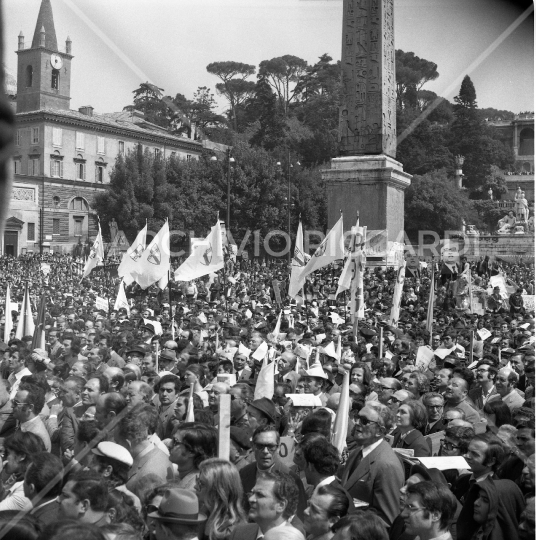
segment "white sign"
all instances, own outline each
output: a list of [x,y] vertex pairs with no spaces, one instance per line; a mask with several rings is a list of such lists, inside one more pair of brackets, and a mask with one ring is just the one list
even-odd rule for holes
[[492,336],[492,334],[488,329],[484,328],[477,330],[477,332],[481,339],[484,341],[490,337]]
[[469,469],[469,465],[466,461],[464,457],[460,456],[439,456],[435,457],[420,457],[416,458],[428,469],[435,468],[441,471],[451,469]]
[[291,399],[295,407],[321,407],[322,403],[319,397],[312,394],[286,394],[286,397]]
[[281,437],[280,441],[279,454],[279,461],[285,465],[290,468],[294,464],[293,462],[295,453],[296,443],[293,437],[285,436],[287,437]]
[[434,351],[429,348],[430,347],[424,346],[420,346],[417,352],[415,366],[421,371],[425,371],[428,367],[430,363],[434,356]]
[[95,305],[97,309],[106,311],[107,312],[109,308],[108,300],[104,298],[100,297],[97,296],[95,300]]

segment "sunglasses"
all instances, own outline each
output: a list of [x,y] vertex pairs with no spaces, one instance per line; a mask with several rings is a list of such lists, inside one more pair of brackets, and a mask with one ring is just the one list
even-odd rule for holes
[[274,453],[278,448],[278,444],[269,444],[253,443],[254,448],[258,451],[264,451],[264,449],[267,449],[270,453]]
[[365,427],[366,426],[372,423],[377,424],[379,423],[376,421],[371,420],[368,418],[361,415],[357,415],[359,416],[356,416],[356,421],[359,421],[360,424]]

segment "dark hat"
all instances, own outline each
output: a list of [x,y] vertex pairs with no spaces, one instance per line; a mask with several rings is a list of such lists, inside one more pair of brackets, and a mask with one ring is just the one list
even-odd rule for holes
[[269,399],[264,397],[253,401],[249,403],[249,405],[262,413],[270,419],[273,424],[276,420],[276,411],[275,404]]
[[418,463],[411,466],[410,472],[410,476],[417,474],[423,477],[425,481],[429,481],[437,484],[441,484],[447,486],[448,484],[444,476],[439,469],[433,468],[429,469],[422,464]]
[[153,325],[149,323],[148,323],[141,326],[141,330],[146,330],[153,333],[154,334],[156,333]]
[[361,330],[360,328],[360,332],[365,338],[369,338],[372,337],[377,334],[376,333],[374,330],[367,328],[362,328]]
[[137,353],[142,355],[143,357],[147,353],[147,349],[142,345],[135,345],[124,351],[127,356],[132,353]]
[[206,521],[206,516],[199,513],[199,502],[197,496],[194,491],[178,488],[173,488],[166,491],[161,501],[157,512],[153,512],[147,515],[153,519],[175,523],[190,524],[200,523]]
[[160,355],[160,359],[163,359],[169,361],[175,361],[176,359],[176,355],[174,351],[167,350],[163,350]]

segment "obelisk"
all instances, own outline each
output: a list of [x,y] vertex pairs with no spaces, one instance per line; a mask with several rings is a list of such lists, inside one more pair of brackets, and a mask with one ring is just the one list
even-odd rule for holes
[[344,0],[341,62],[342,74],[342,86],[339,116],[339,156],[331,161],[331,168],[322,172],[327,183],[328,199],[328,226],[332,227],[343,210],[345,230],[349,230],[355,222],[356,211],[360,212],[360,223],[367,226],[369,231],[386,231],[386,237],[391,244],[403,238],[404,222],[404,190],[410,185],[411,175],[404,172],[401,164],[395,160],[396,152],[396,92],[393,0]]

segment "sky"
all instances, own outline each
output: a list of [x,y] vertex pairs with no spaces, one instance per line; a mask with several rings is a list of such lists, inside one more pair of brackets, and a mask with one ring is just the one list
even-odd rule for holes
[[[180,93],[191,99],[198,86],[207,86],[214,90],[218,79],[205,70],[210,62],[230,60],[257,65],[263,60],[289,54],[303,58],[313,65],[324,52],[336,60],[340,59],[343,0],[52,0],[58,46],[63,49],[68,35],[72,41],[72,52],[71,109],[90,104],[98,113],[118,111],[132,103],[132,91],[147,80],[163,89],[168,96]],[[520,25],[515,24],[532,3],[528,0],[395,0],[395,47],[437,63],[439,78],[423,87],[451,100],[458,93],[463,77],[468,73],[476,87],[478,106],[509,110],[516,113],[534,110],[534,21],[532,12]],[[31,42],[41,0],[3,0],[4,36],[4,64],[16,77],[17,63],[17,36],[22,29],[26,42]],[[224,110],[224,101],[219,97],[220,112]]]

